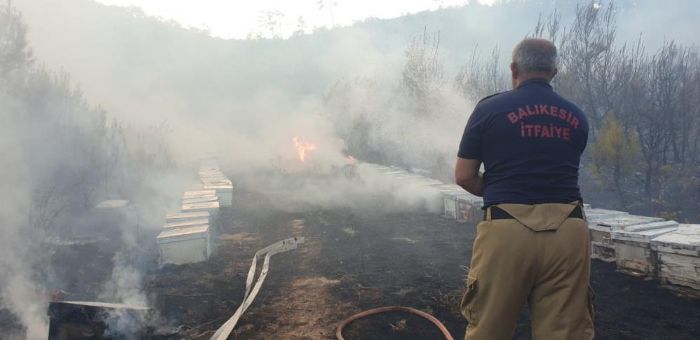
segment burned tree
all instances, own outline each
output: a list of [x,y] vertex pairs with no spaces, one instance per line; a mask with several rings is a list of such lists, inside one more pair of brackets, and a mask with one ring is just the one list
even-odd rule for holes
[[409,104],[412,108],[414,113],[419,116],[430,116],[433,112],[432,108],[439,99],[439,92],[441,88],[445,83],[443,65],[439,54],[440,36],[440,31],[430,35],[425,28],[423,35],[413,39],[405,51],[406,61],[402,73],[400,84],[400,88],[405,97],[409,100]]

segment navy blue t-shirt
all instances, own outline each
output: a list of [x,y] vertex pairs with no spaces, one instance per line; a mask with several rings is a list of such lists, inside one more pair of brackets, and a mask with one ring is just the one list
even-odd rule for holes
[[581,199],[578,178],[580,158],[587,144],[589,126],[585,114],[574,104],[558,95],[545,80],[534,79],[525,82],[515,89],[486,98],[477,104],[466,126],[460,145],[458,154],[460,158],[481,160],[484,164],[484,207],[505,203],[531,204],[548,203],[567,203]]

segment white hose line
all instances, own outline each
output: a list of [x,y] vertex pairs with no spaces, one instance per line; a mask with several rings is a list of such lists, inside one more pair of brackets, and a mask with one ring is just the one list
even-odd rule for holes
[[[210,339],[213,340],[226,340],[235,327],[238,321],[242,315],[253,302],[259,292],[268,272],[269,268],[270,257],[276,254],[296,249],[298,244],[304,243],[304,237],[294,237],[277,242],[256,252],[253,258],[252,263],[247,276],[246,283],[246,289],[243,301],[232,317],[227,320],[215,333]],[[260,274],[254,286],[252,286],[257,264],[258,256],[265,255],[263,266]]]

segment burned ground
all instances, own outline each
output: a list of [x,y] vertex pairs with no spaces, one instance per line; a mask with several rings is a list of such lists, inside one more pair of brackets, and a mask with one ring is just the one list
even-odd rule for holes
[[[474,225],[457,223],[419,209],[396,210],[394,202],[383,196],[368,196],[361,205],[325,208],[288,201],[284,191],[294,188],[293,181],[288,188],[241,187],[237,189],[232,208],[223,210],[213,255],[208,262],[157,269],[155,265],[155,243],[143,241],[142,256],[150,260],[145,277],[145,289],[163,319],[171,325],[180,327],[180,335],[168,338],[207,339],[234,312],[243,299],[245,280],[254,252],[268,245],[291,236],[303,236],[307,239],[298,249],[271,257],[270,271],[258,297],[239,322],[231,338],[238,339],[334,339],[336,327],[341,320],[357,312],[370,308],[394,305],[414,307],[432,314],[442,321],[456,338],[462,338],[466,325],[457,309],[474,237]],[[616,272],[614,264],[593,261],[592,284],[597,293],[596,308],[597,339],[700,339],[700,300],[677,296],[659,286],[656,281],[637,278]],[[111,271],[111,256],[105,248],[94,245],[74,245],[60,248],[51,264],[71,299],[94,299]],[[347,339],[441,339],[440,333],[429,322],[411,315],[392,314],[375,316],[352,323],[344,333]],[[516,339],[530,339],[527,313],[523,313],[516,331]],[[0,327],[11,330],[16,321],[10,314],[0,313]]]
[[[444,322],[456,339],[463,336],[466,325],[457,309],[474,237],[474,225],[456,223],[427,212],[382,212],[382,197],[368,205],[376,208],[358,210],[353,207],[288,209],[279,191],[269,195],[264,189],[242,189],[236,192],[233,208],[223,216],[216,250],[208,263],[165,268],[150,275],[149,292],[159,297],[158,307],[166,316],[183,325],[183,333],[192,338],[206,339],[237,308],[243,297],[245,277],[254,251],[279,240],[293,236],[306,236],[306,242],[299,249],[272,257],[270,272],[260,294],[240,321],[232,337],[236,339],[333,339],[336,325],[343,319],[362,310],[382,306],[397,305],[414,307],[429,312]],[[677,296],[661,287],[656,283],[618,273],[612,264],[593,261],[592,284],[597,293],[596,308],[597,339],[700,339],[700,301]],[[426,321],[409,315],[377,315],[351,324],[345,331],[347,339],[441,339],[439,332]],[[530,339],[527,314],[523,313],[516,331],[516,339]]]

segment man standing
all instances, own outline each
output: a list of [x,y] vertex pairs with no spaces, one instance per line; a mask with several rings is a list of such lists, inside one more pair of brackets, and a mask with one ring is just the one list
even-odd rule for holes
[[[485,218],[477,227],[466,291],[462,299],[461,310],[468,322],[466,339],[511,339],[521,310],[525,305],[529,306],[534,339],[593,339],[593,323],[592,294],[589,287],[590,263],[590,244],[588,228],[583,214],[578,179],[579,162],[588,139],[588,124],[584,113],[575,105],[555,93],[550,83],[557,72],[557,50],[552,42],[543,39],[527,38],[514,48],[511,67],[513,90],[481,99],[470,118],[460,144],[455,174],[456,183],[473,194],[484,197]],[[483,175],[478,172],[483,161],[485,171]]]

